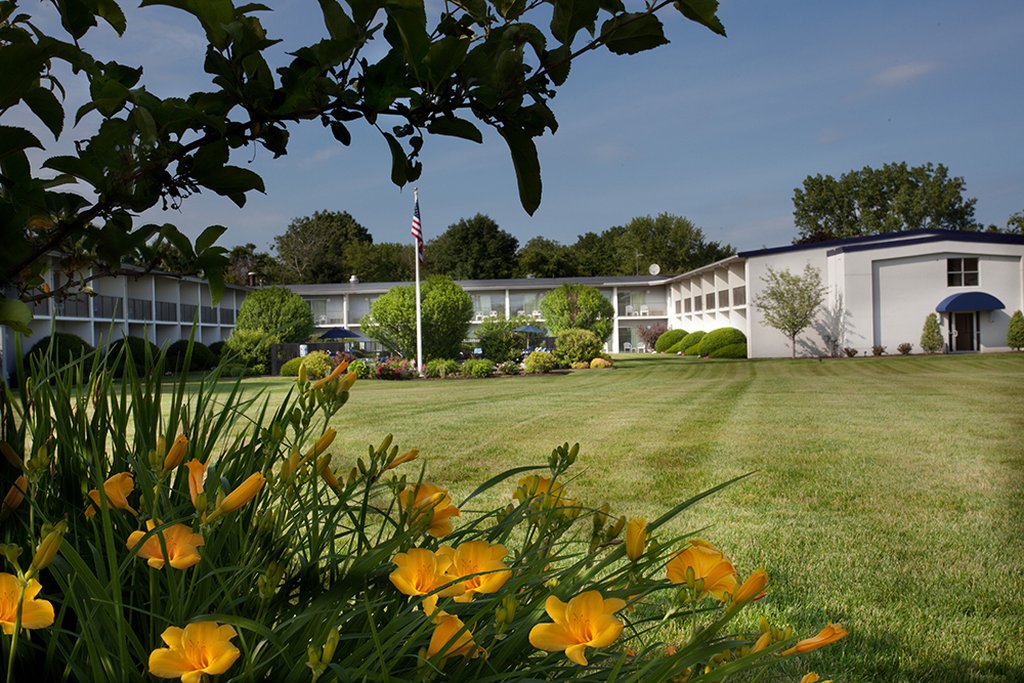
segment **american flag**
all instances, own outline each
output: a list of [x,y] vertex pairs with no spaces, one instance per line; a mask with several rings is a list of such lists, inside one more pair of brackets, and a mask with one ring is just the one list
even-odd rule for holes
[[416,192],[414,202],[414,211],[411,226],[411,233],[416,243],[416,249],[420,265],[424,263],[424,244],[421,226],[421,219],[418,201],[418,194]]

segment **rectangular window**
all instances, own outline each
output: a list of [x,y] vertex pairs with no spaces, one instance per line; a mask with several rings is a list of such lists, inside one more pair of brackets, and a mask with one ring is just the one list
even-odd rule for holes
[[675,301],[675,312],[677,315],[682,313],[682,301],[683,300],[679,299]]
[[694,312],[701,312],[702,308],[702,297],[699,295],[693,297],[693,304]]
[[721,308],[729,308],[729,290],[725,289],[718,293],[718,303]]
[[686,313],[688,314],[692,312],[692,299],[688,297],[684,299],[685,314]]
[[737,307],[745,305],[746,302],[745,297],[745,286],[740,286],[733,289],[733,305]]
[[715,294],[716,293],[712,292],[705,295],[706,299],[706,309],[711,310],[716,307],[715,300]]
[[963,258],[951,258],[947,259],[947,286],[951,287],[970,286],[978,286],[979,282],[979,266],[977,257],[967,257]]

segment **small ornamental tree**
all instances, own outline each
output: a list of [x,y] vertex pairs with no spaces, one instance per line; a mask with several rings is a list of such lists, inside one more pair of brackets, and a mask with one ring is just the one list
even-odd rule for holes
[[792,274],[788,269],[777,271],[768,266],[767,274],[761,277],[766,287],[752,300],[762,317],[762,324],[772,327],[782,332],[790,340],[792,357],[796,358],[795,347],[796,337],[813,322],[817,312],[824,302],[826,287],[822,284],[820,272],[808,263],[802,275]]
[[527,345],[527,336],[514,330],[526,324],[530,321],[524,317],[515,317],[508,319],[503,318],[489,319],[482,322],[478,327],[475,334],[483,353],[483,357],[492,360],[496,363],[501,363],[519,358]]
[[283,287],[270,287],[251,292],[246,298],[238,314],[235,329],[242,331],[260,331],[270,336],[277,337],[281,343],[295,343],[307,340],[315,328],[310,305],[297,294]]
[[934,313],[930,313],[925,320],[922,333],[920,340],[920,347],[926,353],[932,354],[941,352],[943,348],[944,344],[939,324],[938,314]]
[[[423,360],[456,357],[467,334],[473,313],[472,298],[448,276],[430,276],[421,287],[422,304]],[[370,313],[361,320],[361,327],[365,334],[379,342],[387,349],[411,359],[416,354],[415,289],[412,285],[393,288],[372,303]]]
[[638,330],[641,338],[649,349],[655,349],[657,340],[667,331],[667,325],[663,323],[656,324],[642,327]]
[[1011,318],[1008,329],[1007,340],[1007,345],[1013,349],[1020,350],[1024,347],[1024,314],[1021,310],[1017,310]]
[[540,309],[550,332],[555,335],[565,329],[578,328],[591,330],[601,341],[606,341],[611,335],[614,323],[614,309],[611,302],[596,288],[580,284],[565,284],[547,294],[540,302]]

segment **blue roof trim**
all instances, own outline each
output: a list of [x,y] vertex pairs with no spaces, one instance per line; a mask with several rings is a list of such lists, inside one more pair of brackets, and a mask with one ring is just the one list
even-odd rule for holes
[[827,247],[831,248],[828,252],[829,256],[839,253],[910,244],[914,244],[945,239],[964,242],[1016,244],[1024,245],[1024,236],[996,233],[971,232],[944,230],[922,229],[842,239],[791,245],[740,252],[736,255],[743,257],[752,257]]
[[1005,309],[1004,304],[996,297],[988,293],[975,291],[977,292],[964,292],[951,295],[942,300],[936,307],[936,311],[941,313],[948,312],[989,311]]

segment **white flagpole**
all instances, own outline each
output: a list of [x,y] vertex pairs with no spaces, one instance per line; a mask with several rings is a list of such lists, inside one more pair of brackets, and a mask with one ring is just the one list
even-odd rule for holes
[[[423,377],[422,348],[422,330],[421,307],[420,276],[420,243],[422,237],[414,240],[415,258],[415,303],[416,325],[416,364],[418,376]],[[418,209],[418,188],[414,188],[414,204]]]

